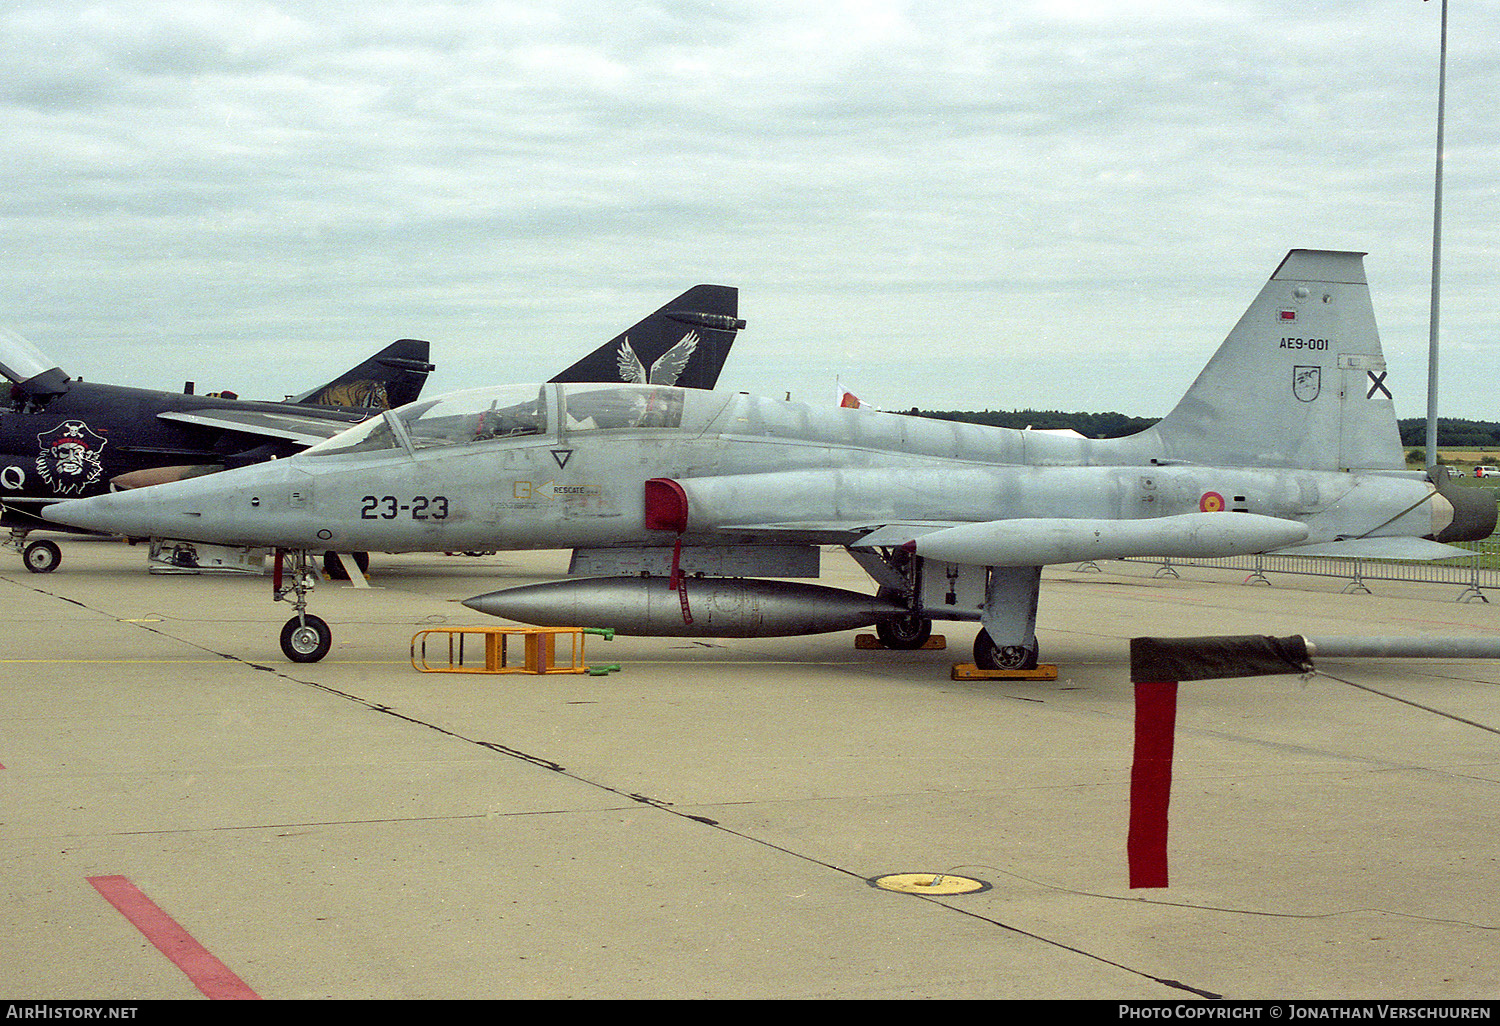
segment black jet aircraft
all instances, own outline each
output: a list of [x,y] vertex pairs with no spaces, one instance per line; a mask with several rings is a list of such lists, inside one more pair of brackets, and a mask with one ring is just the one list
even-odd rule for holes
[[417,399],[432,367],[427,341],[399,340],[350,370],[299,398],[282,402],[240,400],[231,392],[195,395],[190,384],[177,393],[85,381],[71,377],[29,343],[11,333],[0,333],[0,370],[10,382],[8,398],[0,404],[0,523],[10,530],[10,544],[22,552],[26,567],[34,572],[51,572],[62,559],[58,545],[48,540],[26,541],[29,531],[46,524],[36,513],[51,502],[245,465],[295,453],[368,417],[372,411],[399,406]]
[[[11,383],[8,402],[0,403],[0,520],[29,570],[43,574],[58,567],[62,552],[50,539],[26,540],[32,529],[65,530],[38,517],[39,509],[53,502],[180,479],[286,456],[326,439],[378,411],[415,402],[432,367],[427,341],[400,340],[327,384],[285,402],[240,400],[231,393],[201,395],[155,391],[82,381],[70,377],[23,338],[0,331],[0,370]],[[742,321],[737,316],[737,288],[699,284],[550,379],[569,382],[636,382],[713,389]]]

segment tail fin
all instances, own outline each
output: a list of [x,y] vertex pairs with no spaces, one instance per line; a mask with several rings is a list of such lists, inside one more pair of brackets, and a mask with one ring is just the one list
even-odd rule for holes
[[395,342],[332,381],[294,399],[297,404],[367,408],[394,408],[416,401],[428,375],[435,368],[429,361],[429,342],[404,338]]
[[549,380],[557,382],[608,382],[619,381],[663,384],[712,390],[738,332],[746,323],[737,316],[737,288],[706,284],[695,286]]
[[1400,470],[1406,467],[1361,253],[1292,249],[1175,409],[1154,427],[1170,459],[1224,465],[1340,470]]

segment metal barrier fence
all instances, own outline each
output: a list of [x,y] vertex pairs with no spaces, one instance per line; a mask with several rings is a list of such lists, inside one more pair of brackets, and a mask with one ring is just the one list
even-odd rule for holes
[[1473,557],[1431,562],[1417,562],[1282,555],[1265,555],[1204,559],[1135,558],[1124,561],[1159,566],[1154,576],[1176,576],[1175,567],[1189,566],[1243,571],[1248,574],[1246,582],[1270,584],[1269,574],[1296,574],[1348,580],[1343,592],[1370,592],[1365,581],[1391,581],[1452,586],[1460,589],[1454,601],[1490,601],[1484,591],[1500,589],[1500,542],[1489,540],[1460,546],[1474,550]]

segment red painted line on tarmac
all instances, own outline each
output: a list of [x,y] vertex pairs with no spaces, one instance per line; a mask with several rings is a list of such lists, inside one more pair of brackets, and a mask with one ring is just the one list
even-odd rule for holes
[[209,999],[258,1000],[259,996],[124,876],[89,877],[87,881],[164,955],[188,976],[189,980]]

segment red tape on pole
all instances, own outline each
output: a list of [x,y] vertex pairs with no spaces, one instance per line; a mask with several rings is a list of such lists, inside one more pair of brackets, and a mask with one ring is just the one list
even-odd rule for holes
[[1135,744],[1131,778],[1130,820],[1127,847],[1131,888],[1166,887],[1168,882],[1167,836],[1178,682],[1157,682],[1135,684]]

